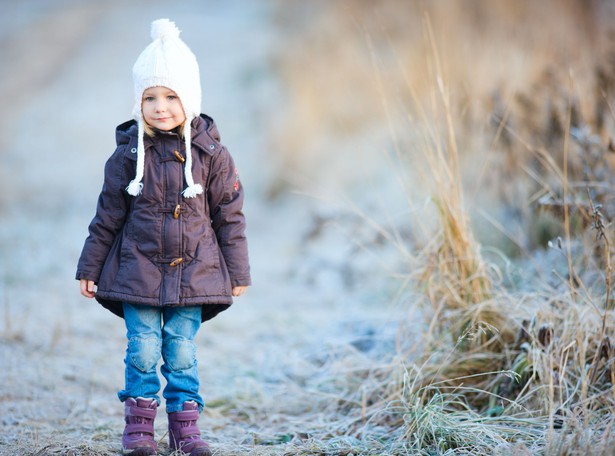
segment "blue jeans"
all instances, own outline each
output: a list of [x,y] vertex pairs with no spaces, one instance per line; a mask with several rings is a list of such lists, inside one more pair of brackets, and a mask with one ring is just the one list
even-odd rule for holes
[[117,394],[122,402],[131,397],[154,398],[160,404],[159,390],[161,385],[156,369],[161,354],[163,359],[161,371],[167,382],[163,392],[167,413],[181,411],[185,401],[196,401],[201,411],[205,403],[199,393],[199,381],[197,369],[196,347],[193,341],[201,323],[201,306],[181,307],[165,307],[161,308],[124,303],[123,307],[128,339],[125,362],[125,389]]

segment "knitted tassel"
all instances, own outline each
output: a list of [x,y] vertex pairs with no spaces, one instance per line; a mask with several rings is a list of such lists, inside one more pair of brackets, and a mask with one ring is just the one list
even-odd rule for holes
[[192,119],[186,119],[183,129],[185,144],[186,157],[185,172],[185,178],[188,185],[186,189],[181,194],[186,198],[193,198],[203,193],[203,188],[201,184],[195,184],[192,175],[192,159],[191,136],[192,135],[191,124]]
[[138,135],[137,158],[137,166],[135,178],[130,182],[126,189],[126,190],[130,195],[135,196],[139,195],[141,193],[143,186],[142,181],[144,173],[144,143],[143,139],[144,135],[144,131],[143,118],[141,117],[138,121]]
[[143,187],[143,184],[140,182],[131,181],[127,187],[126,186],[126,190],[131,196],[136,196],[140,195]]
[[203,193],[203,188],[201,184],[194,184],[192,185],[187,187],[182,193],[183,196],[187,198],[193,198],[197,196],[198,195]]

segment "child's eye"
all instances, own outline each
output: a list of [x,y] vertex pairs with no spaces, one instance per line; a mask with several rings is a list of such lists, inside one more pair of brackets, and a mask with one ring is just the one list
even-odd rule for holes
[[151,102],[155,100],[155,98],[153,97],[147,96],[149,97],[145,97],[144,100],[144,101],[149,102]]
[[171,101],[173,101],[177,99],[177,96],[173,95],[169,95],[168,97],[167,95],[167,99]]

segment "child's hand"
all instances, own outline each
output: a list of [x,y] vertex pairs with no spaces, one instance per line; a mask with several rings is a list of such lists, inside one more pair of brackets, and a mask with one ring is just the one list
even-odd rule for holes
[[237,297],[241,296],[242,295],[246,292],[248,287],[246,286],[237,286],[232,288],[232,296]]
[[88,298],[93,298],[95,294],[94,289],[94,281],[84,279],[80,279],[80,290],[82,295]]

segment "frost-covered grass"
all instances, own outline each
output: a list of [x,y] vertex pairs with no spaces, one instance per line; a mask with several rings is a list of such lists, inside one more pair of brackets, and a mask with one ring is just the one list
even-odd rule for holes
[[[374,235],[362,233],[358,243],[377,260],[383,244],[395,247],[398,262],[385,255],[383,271],[400,279],[400,292],[394,297],[413,309],[410,320],[401,319],[396,340],[358,370],[342,386],[332,436],[357,439],[368,447],[347,449],[354,453],[469,454],[610,454],[614,447],[611,412],[615,399],[612,375],[612,230],[607,229],[615,212],[612,194],[613,168],[609,139],[614,129],[612,68],[599,59],[588,67],[589,54],[612,55],[613,49],[596,33],[583,36],[569,33],[570,20],[579,20],[595,31],[608,29],[609,7],[572,2],[559,10],[530,2],[482,4],[484,36],[475,35],[474,10],[463,11],[458,4],[422,6],[398,4],[397,16],[391,15],[392,5],[372,9],[356,2],[346,2],[310,15],[296,46],[309,43],[309,51],[291,56],[285,70],[292,111],[302,113],[294,134],[286,143],[309,153],[284,158],[292,170],[318,175],[323,161],[341,164],[354,159],[356,172],[333,189],[346,195],[361,178],[366,195],[354,194],[353,204],[338,198]],[[378,152],[368,163],[388,166],[388,173],[360,168],[366,156],[356,146],[356,138],[367,138]],[[326,137],[333,124],[348,136],[333,143],[339,163],[316,133]],[[511,17],[523,19],[523,34],[512,39],[503,33]],[[512,55],[521,55],[531,39],[531,53],[518,68]],[[320,189],[318,180],[307,188],[319,195],[336,193]],[[322,65],[305,66],[319,57]],[[562,53],[562,42],[574,52]],[[369,179],[383,185],[379,192]]]

